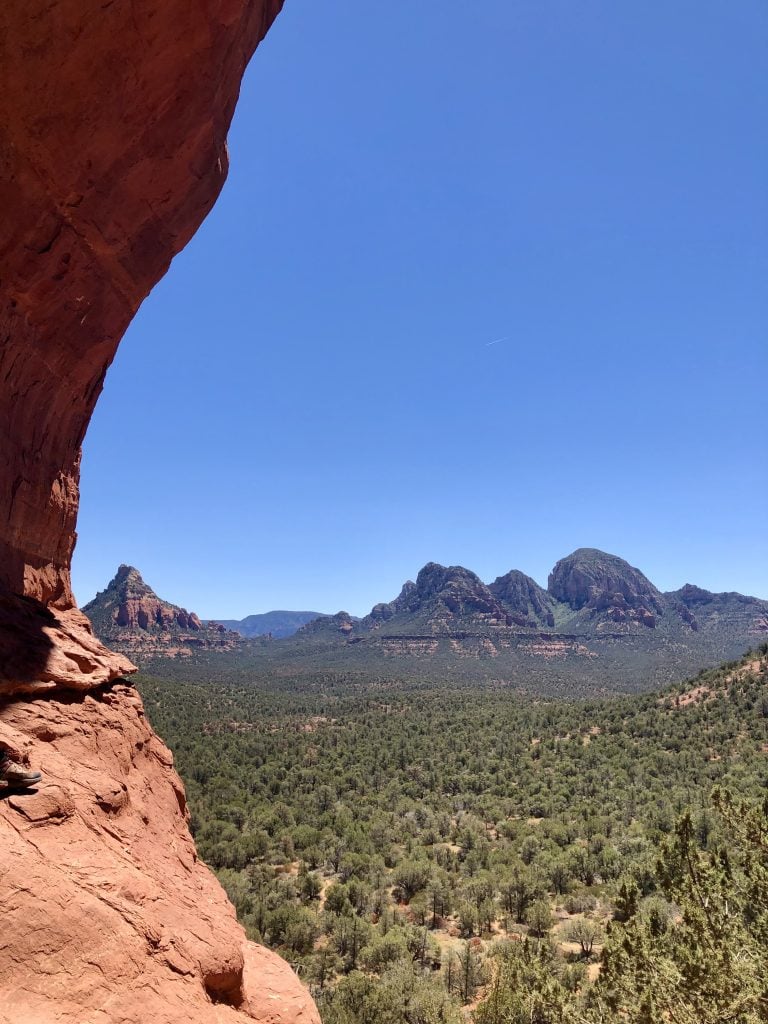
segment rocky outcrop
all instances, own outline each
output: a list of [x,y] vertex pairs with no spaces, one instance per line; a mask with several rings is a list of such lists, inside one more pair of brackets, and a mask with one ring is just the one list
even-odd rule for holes
[[310,621],[298,629],[294,635],[299,641],[311,640],[326,635],[335,635],[348,636],[352,633],[357,620],[344,610],[332,615],[322,615]]
[[189,652],[193,649],[231,649],[242,642],[241,636],[218,623],[203,623],[197,614],[163,600],[145,582],[136,568],[122,564],[108,586],[83,608],[83,612],[88,616],[98,637],[110,646],[138,660],[143,655],[176,655]]
[[110,652],[94,637],[90,622],[83,613],[74,608],[62,613],[59,609],[47,608],[33,599],[0,593],[0,700],[3,692],[24,693],[44,692],[62,687],[78,690],[86,690],[117,674],[122,676],[135,670],[129,658]]
[[410,619],[421,627],[434,631],[442,631],[458,623],[465,627],[475,624],[506,624],[506,611],[490,590],[475,573],[460,566],[446,567],[431,561],[421,569],[414,583],[407,582],[397,599],[388,606],[376,606],[361,625],[371,627],[379,621]]
[[103,625],[118,628],[149,631],[157,629],[164,630],[175,628],[199,632],[202,628],[202,623],[196,614],[161,600],[145,582],[136,568],[124,564],[119,567],[115,576],[104,591],[82,608],[93,623],[97,617],[105,620]]
[[695,632],[708,627],[737,622],[745,624],[752,640],[768,632],[768,604],[753,597],[733,592],[714,593],[691,584],[686,584],[675,592],[668,592],[663,595],[666,602],[679,617],[685,623]]
[[582,548],[557,563],[549,577],[548,590],[552,597],[576,611],[586,609],[594,613],[602,613],[614,622],[635,621],[651,628],[655,627],[657,615],[663,615],[664,605],[662,595],[642,573],[621,558],[594,549]]
[[502,627],[554,625],[551,609],[554,603],[547,593],[531,579],[520,572],[512,571],[489,586],[483,583],[476,574],[460,566],[445,567],[436,563],[427,563],[419,573],[415,583],[407,580],[398,596],[392,602],[375,605],[367,617],[360,622],[360,630],[387,628],[411,620],[421,627],[439,631],[454,629],[473,629],[479,626]]
[[689,608],[704,604],[710,604],[715,599],[715,595],[711,592],[692,584],[686,584],[677,591],[664,595]]
[[55,605],[48,606],[33,598],[12,594],[0,587],[0,699],[11,694],[39,693],[63,688],[85,690],[137,670],[127,656],[107,649],[94,634],[89,619],[76,608],[60,608]]
[[522,626],[539,625],[554,626],[554,602],[551,596],[530,577],[517,570],[512,570],[504,576],[498,578],[488,587],[492,594],[503,603],[513,624]]
[[[71,612],[70,561],[75,540],[81,442],[116,347],[139,305],[208,213],[224,182],[227,169],[226,136],[246,63],[281,7],[281,0],[147,0],[89,5],[80,0],[8,0],[0,6],[0,192],[3,214],[0,224],[0,377],[4,386],[0,404],[0,594],[28,597],[55,611],[58,625],[53,631],[42,627],[26,659],[11,673],[0,666],[0,693],[29,688],[40,677],[54,687],[63,655],[58,646],[60,632],[67,635],[66,662],[83,658],[82,681],[94,686],[131,668],[125,658],[114,658],[88,635],[87,622]],[[0,607],[2,635],[14,630],[16,607],[11,599]]]
[[45,778],[36,790],[7,794],[0,802],[0,1021],[4,1024],[217,1024],[255,1019],[270,1024],[318,1024],[319,1018],[310,998],[286,963],[277,956],[247,942],[221,887],[197,856],[189,830],[184,789],[173,768],[172,755],[151,730],[135,689],[114,683],[85,694],[7,702],[0,706],[0,740],[41,768]]
[[408,611],[412,597],[416,594],[417,588],[413,581],[409,580],[404,583],[398,596],[392,602],[381,602],[374,606],[365,621],[370,623],[372,627],[387,621],[399,613]]
[[503,618],[504,612],[485,584],[472,572],[460,566],[445,567],[436,563],[427,563],[418,574],[415,587],[408,604],[408,610],[413,611],[433,604],[452,615],[464,616],[469,615],[488,615]]

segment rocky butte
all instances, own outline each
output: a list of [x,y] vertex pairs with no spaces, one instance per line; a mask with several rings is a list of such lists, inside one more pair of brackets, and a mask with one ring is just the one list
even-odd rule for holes
[[137,308],[212,207],[227,175],[226,136],[245,66],[281,7],[279,0],[110,0],[8,0],[0,6],[0,381],[0,740],[41,768],[45,777],[37,792],[10,794],[0,802],[0,1021],[16,1024],[206,1024],[243,1021],[317,1024],[317,1010],[286,963],[247,941],[216,879],[197,859],[190,835],[184,793],[166,746],[152,733],[135,690],[117,679],[133,669],[129,660],[104,648],[74,604],[69,567],[75,539],[81,442],[115,350]]
[[183,656],[202,649],[226,650],[239,646],[243,639],[240,634],[219,623],[203,622],[197,614],[163,600],[145,582],[136,568],[122,564],[105,589],[83,608],[99,638],[133,658],[158,653],[173,656]]

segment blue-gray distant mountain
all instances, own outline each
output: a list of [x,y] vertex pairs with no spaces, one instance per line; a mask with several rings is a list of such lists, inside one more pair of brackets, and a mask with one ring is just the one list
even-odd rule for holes
[[297,630],[314,619],[320,617],[323,613],[312,611],[273,610],[266,613],[250,615],[241,620],[233,620],[221,619],[213,620],[247,638],[263,636],[271,634],[273,638],[284,638],[292,636]]

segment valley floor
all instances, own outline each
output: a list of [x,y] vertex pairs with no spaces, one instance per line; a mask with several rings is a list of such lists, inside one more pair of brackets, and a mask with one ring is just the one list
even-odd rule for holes
[[[198,850],[217,871],[251,937],[270,945],[290,961],[314,993],[327,1024],[443,1022],[474,1014],[481,1024],[517,1020],[511,1010],[523,989],[550,1014],[524,1018],[545,1021],[586,1020],[628,1019],[643,999],[639,980],[622,1008],[615,953],[632,929],[671,957],[687,926],[684,870],[665,880],[663,865],[686,841],[689,864],[710,862],[735,844],[726,809],[712,805],[713,786],[757,804],[768,782],[768,674],[764,651],[659,693],[586,702],[549,701],[500,691],[430,687],[330,674],[286,679],[255,678],[235,684],[206,679],[140,677],[138,682],[154,725],[174,750],[188,793]],[[755,1021],[745,1003],[738,1021]]]

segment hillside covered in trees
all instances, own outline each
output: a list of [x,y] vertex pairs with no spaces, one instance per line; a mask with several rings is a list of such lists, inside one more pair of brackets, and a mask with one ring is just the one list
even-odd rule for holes
[[[748,951],[767,934],[765,821],[757,808],[768,783],[768,677],[764,650],[660,693],[586,702],[543,701],[493,689],[475,690],[348,680],[340,676],[272,681],[256,678],[246,685],[142,676],[139,682],[152,723],[171,745],[186,784],[199,852],[217,871],[250,935],[281,952],[311,987],[329,1024],[451,1021],[473,1011],[479,1024],[523,1021],[595,1020],[766,1020],[766,978]],[[700,953],[732,941],[741,949],[738,992],[721,993]],[[700,900],[691,920],[685,905],[706,884],[708,906],[730,887],[721,928]],[[693,994],[690,1014],[666,1017],[656,1007],[687,985]],[[697,997],[745,1001],[733,1016],[702,1016]],[[676,961],[682,937],[687,966]],[[738,813],[729,797],[749,802]]]

